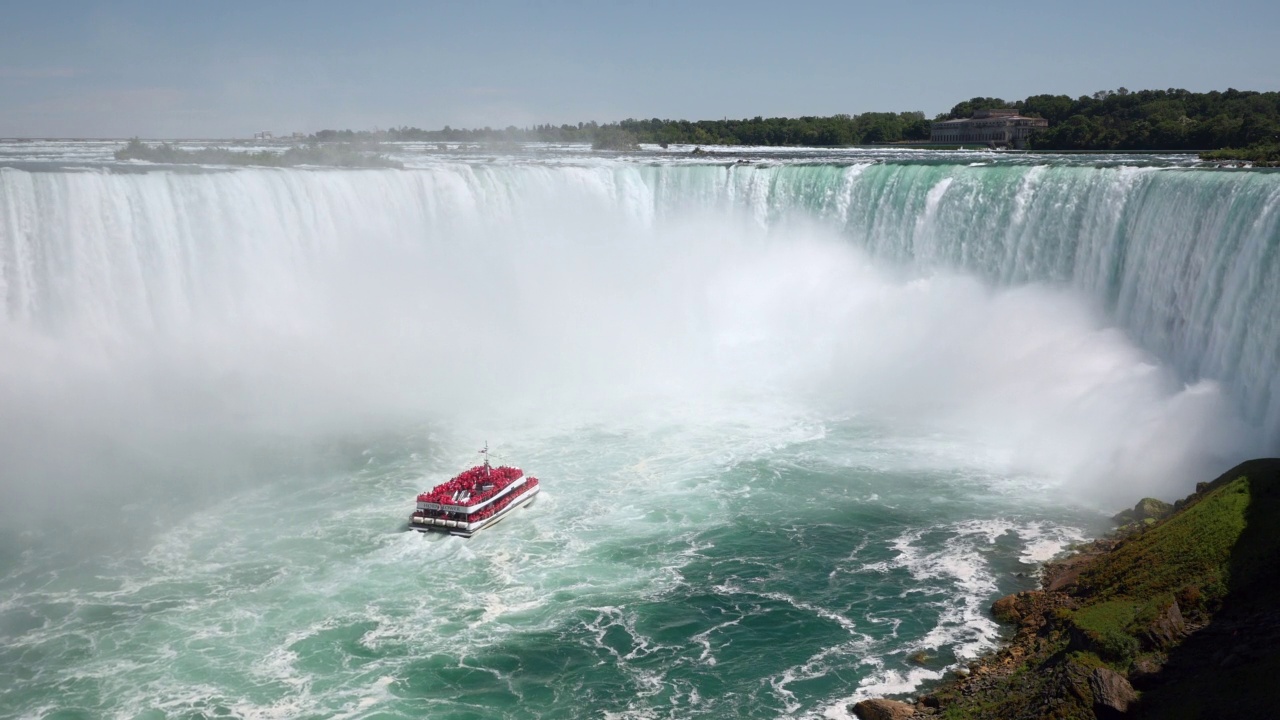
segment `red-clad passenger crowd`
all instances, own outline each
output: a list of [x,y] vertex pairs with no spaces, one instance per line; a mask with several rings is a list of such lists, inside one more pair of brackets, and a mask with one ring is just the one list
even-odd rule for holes
[[[448,481],[437,486],[430,491],[419,495],[417,501],[446,505],[473,506],[481,503],[496,495],[524,474],[519,468],[504,466],[494,468],[484,465],[479,465],[465,471]],[[509,496],[475,513],[473,517],[505,502]],[[469,495],[465,500],[455,499],[461,492]],[[529,486],[536,485],[537,481],[532,477],[528,479]],[[518,495],[523,493],[512,493]]]
[[491,504],[467,516],[466,521],[470,523],[478,522],[488,518],[499,512],[514,500],[523,497],[528,493],[530,488],[537,486],[538,480],[533,477],[529,477],[525,483],[525,487],[511,493],[503,497]]

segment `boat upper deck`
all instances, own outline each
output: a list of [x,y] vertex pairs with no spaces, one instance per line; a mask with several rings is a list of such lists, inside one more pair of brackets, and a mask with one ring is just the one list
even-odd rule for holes
[[484,464],[469,469],[417,497],[417,509],[470,514],[481,509],[522,486],[533,478],[527,478],[519,468],[504,466],[495,468]]

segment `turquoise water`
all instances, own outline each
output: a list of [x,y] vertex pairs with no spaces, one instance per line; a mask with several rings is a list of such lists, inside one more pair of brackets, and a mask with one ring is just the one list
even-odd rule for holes
[[[1195,169],[1180,159],[911,156],[757,152],[753,166],[692,164],[676,156],[595,157],[574,148],[500,157],[413,155],[405,171],[111,169],[108,145],[49,143],[0,157],[0,433],[0,717],[63,718],[541,718],[846,717],[849,701],[885,693],[911,694],[1000,640],[986,609],[998,595],[1033,586],[1039,561],[1106,527],[1106,515],[1143,494],[1178,496],[1213,470],[1274,446],[1280,175]],[[545,483],[537,502],[470,540],[405,531],[416,494],[474,463],[483,442]]]
[[[1097,515],[1019,499],[1020,483],[963,469],[934,467],[890,438],[875,438],[855,423],[801,424],[770,428],[772,447],[733,447],[683,448],[678,427],[647,438],[584,429],[528,444],[503,443],[552,481],[535,505],[471,540],[404,532],[403,521],[415,491],[447,473],[427,442],[386,443],[334,464],[354,469],[278,479],[209,503],[192,516],[160,523],[122,547],[81,546],[84,530],[47,531],[18,538],[19,555],[5,560],[5,714],[64,717],[215,717],[643,717],[804,716],[829,710],[862,688],[903,689],[990,645],[998,631],[984,613],[991,596],[1029,586],[1032,563],[1098,525]],[[922,665],[907,659],[918,650],[930,655]]]

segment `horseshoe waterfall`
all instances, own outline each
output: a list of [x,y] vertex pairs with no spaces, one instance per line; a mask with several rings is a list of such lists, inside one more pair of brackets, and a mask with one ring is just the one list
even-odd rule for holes
[[[915,689],[996,645],[1001,632],[986,611],[994,597],[1033,586],[1036,565],[1071,544],[1105,531],[1107,516],[1145,494],[1171,499],[1242,459],[1280,449],[1280,172],[1205,168],[1176,157],[1044,156],[996,153],[742,152],[742,160],[652,152],[601,155],[571,146],[503,154],[401,150],[406,169],[168,167],[110,161],[108,146],[68,142],[5,146],[0,173],[0,717],[499,718],[610,718],[845,717],[850,700]],[[542,479],[538,502],[471,539],[407,532],[414,496],[473,464],[486,440],[496,456]]]

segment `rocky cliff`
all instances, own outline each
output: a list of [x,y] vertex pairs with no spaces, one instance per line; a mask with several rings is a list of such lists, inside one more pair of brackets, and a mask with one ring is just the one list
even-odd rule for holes
[[1038,719],[1280,717],[1272,686],[1280,674],[1280,459],[1260,459],[1239,465],[1172,506],[1146,499],[1116,518],[1121,527],[1113,537],[1096,541],[1044,569],[1042,589],[1003,597],[991,609],[996,618],[1014,628],[1013,638],[1002,649],[967,668],[913,703],[881,699],[860,703],[852,709],[859,718]]

